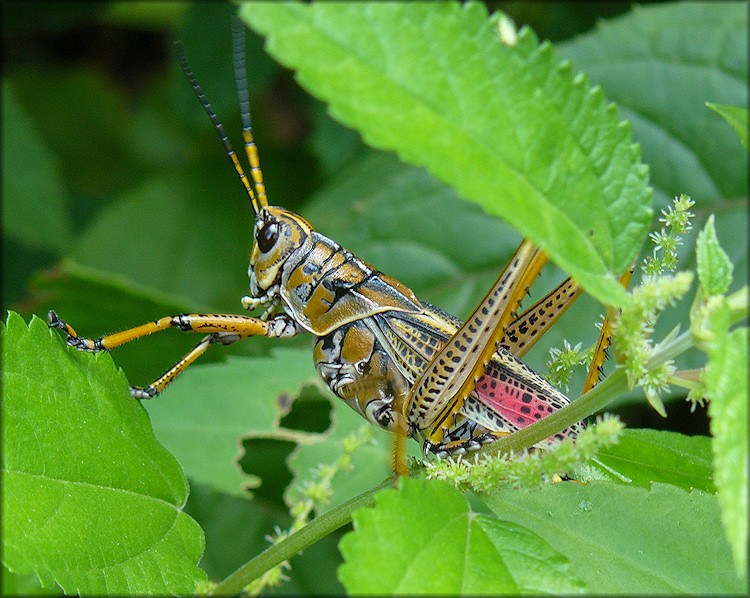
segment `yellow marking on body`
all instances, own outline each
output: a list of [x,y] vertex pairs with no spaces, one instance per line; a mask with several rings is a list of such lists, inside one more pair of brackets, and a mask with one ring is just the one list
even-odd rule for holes
[[290,291],[304,285],[313,283],[312,277],[309,275],[304,273],[304,263],[295,268],[290,276],[288,281],[286,285]]
[[387,292],[387,287],[384,287],[383,282],[376,277],[371,277],[369,281],[357,289],[358,293],[369,301],[374,305],[378,307],[377,312],[386,311],[392,309],[414,313],[420,304],[413,304],[407,297],[405,302],[398,296],[394,294]]
[[[314,322],[322,329],[328,331],[332,330],[346,323],[369,316],[374,313],[371,307],[363,304],[357,297],[350,294],[347,294],[339,298],[337,302],[329,308],[322,310]],[[318,288],[322,288],[321,284]]]
[[317,240],[312,250],[307,256],[304,263],[308,263],[320,267],[330,259],[334,252],[334,249],[328,245]]
[[318,285],[302,310],[298,315],[306,319],[306,324],[318,335],[324,335],[337,328],[356,319],[362,319],[376,314],[393,310],[412,313],[418,313],[415,306],[400,297],[381,292],[384,282],[376,275],[366,279],[353,291],[348,291],[340,296],[334,304],[335,294],[324,288],[325,280]]
[[323,340],[319,340],[315,342],[313,350],[313,359],[315,364],[328,361],[328,357],[325,353],[323,347]]
[[348,262],[341,265],[332,272],[331,277],[336,280],[346,285],[354,285],[363,281],[369,273],[364,272],[359,266],[352,262]]
[[279,251],[277,249],[270,259],[258,260],[253,268],[260,288],[265,289],[270,288],[276,279],[279,271],[284,266],[284,260],[278,258]]
[[364,361],[370,358],[375,344],[375,339],[372,333],[368,330],[354,325],[348,329],[341,347],[341,358],[345,361],[352,364]]
[[414,380],[420,374],[429,359],[429,356],[424,355],[420,346],[413,343],[413,338],[403,335],[398,331],[394,331],[388,326],[383,331],[386,340],[392,350],[392,353],[399,365],[401,370],[409,374],[409,379]]
[[298,214],[277,206],[267,206],[265,209],[269,214],[281,222],[284,222],[294,224],[299,227],[307,233],[312,233],[314,230],[313,226],[304,218]]
[[363,378],[346,384],[339,389],[338,396],[343,399],[349,401],[355,401],[359,407],[355,408],[364,415],[367,404],[374,399],[380,398],[380,392],[382,388],[386,386],[388,382],[387,378],[380,376],[368,376],[367,378]]
[[378,273],[378,277],[387,285],[397,290],[409,300],[417,305],[422,305],[413,291],[408,287],[399,281],[389,276],[382,273]]
[[[288,280],[286,286],[290,291],[300,286],[309,284],[314,286],[333,269],[337,268],[344,262],[345,258],[340,252],[334,253],[328,248],[320,244],[313,249],[310,256],[295,267]],[[324,263],[326,267],[322,267]]]

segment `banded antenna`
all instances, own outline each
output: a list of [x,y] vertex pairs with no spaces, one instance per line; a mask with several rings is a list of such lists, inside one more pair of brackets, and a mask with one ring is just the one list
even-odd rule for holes
[[248,80],[245,61],[245,27],[243,22],[233,13],[232,21],[233,65],[234,63],[235,79],[240,107],[243,130],[242,130],[246,153],[258,200],[261,206],[268,206],[262,171],[260,167],[258,150],[253,138],[248,90]]
[[[184,73],[193,90],[215,128],[224,147],[225,151],[233,166],[250,199],[254,213],[257,215],[262,207],[268,204],[265,201],[261,203],[258,199],[234,151],[222,125],[218,119],[211,105],[208,101],[201,87],[198,83],[189,64],[184,50],[180,41],[176,41],[178,58]],[[256,151],[256,164],[257,162],[257,149]]]

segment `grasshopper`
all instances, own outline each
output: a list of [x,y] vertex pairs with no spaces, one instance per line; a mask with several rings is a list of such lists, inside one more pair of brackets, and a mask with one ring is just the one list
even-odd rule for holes
[[[146,387],[130,387],[132,397],[147,400],[156,396],[213,344],[231,344],[253,336],[280,338],[306,333],[313,335],[313,358],[318,374],[333,393],[370,422],[395,434],[396,442],[394,469],[399,475],[406,472],[403,438],[412,437],[422,442],[424,453],[442,457],[466,453],[525,427],[570,403],[569,398],[520,360],[583,291],[570,277],[519,316],[514,313],[548,257],[528,241],[523,241],[502,273],[465,322],[418,298],[408,287],[383,273],[317,231],[300,215],[269,204],[252,131],[244,61],[244,38],[236,27],[233,35],[235,72],[243,124],[243,139],[253,181],[251,185],[221,125],[181,50],[179,56],[186,78],[214,126],[251,203],[254,214],[253,240],[248,269],[250,294],[240,299],[245,311],[260,310],[260,316],[225,314],[183,314],[164,317],[140,326],[94,340],[81,337],[52,310],[48,315],[49,326],[62,329],[70,346],[89,352],[108,350],[167,328],[206,334],[196,346],[164,374]],[[588,391],[598,382],[608,338],[605,325],[583,390]],[[574,437],[586,424],[580,422],[535,445],[542,448],[567,437]]]

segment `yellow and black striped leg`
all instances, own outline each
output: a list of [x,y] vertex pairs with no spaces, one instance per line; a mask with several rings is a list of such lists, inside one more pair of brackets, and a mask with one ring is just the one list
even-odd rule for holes
[[[145,387],[130,386],[130,395],[138,399],[149,399],[154,397],[161,392],[181,373],[201,355],[205,352],[208,347],[215,342],[222,342],[220,333],[214,333],[206,336],[186,355],[177,362],[177,363],[154,382]],[[241,339],[235,337],[231,342]]]
[[505,334],[499,345],[513,353],[516,357],[521,358],[526,354],[568,308],[572,305],[582,292],[582,287],[569,277],[549,293],[524,312],[507,327]]
[[[608,351],[611,341],[610,319],[607,315],[603,321],[600,333],[594,353],[581,394],[585,394],[596,386],[600,380],[603,373],[603,364],[608,356]],[[634,265],[620,277],[619,281],[626,290],[636,267]]]
[[441,349],[436,353],[409,393],[405,411],[408,423],[422,430],[428,430],[426,441],[435,444],[443,441],[444,430],[453,415],[459,411],[466,397],[473,391],[477,378],[481,375],[496,349],[496,344],[504,335],[504,331],[514,318],[513,314],[525,292],[538,275],[547,258],[545,254],[528,241],[523,241],[511,260],[493,286],[474,311]]
[[182,331],[210,333],[193,349],[156,381],[144,388],[131,387],[131,395],[140,399],[154,397],[159,393],[214,343],[230,344],[252,336],[265,336],[270,338],[294,336],[300,332],[300,328],[290,317],[283,314],[268,320],[248,316],[229,314],[185,314],[164,317],[152,322],[94,340],[80,337],[71,326],[59,318],[51,309],[48,315],[49,327],[59,328],[67,334],[66,343],[82,351],[95,352],[112,349],[159,331],[174,328]]
[[54,311],[50,310],[48,317],[49,327],[62,329],[68,336],[66,343],[80,350],[92,352],[112,349],[159,331],[174,328],[182,331],[233,334],[239,335],[243,338],[250,336],[292,336],[286,328],[294,328],[295,335],[298,329],[292,320],[283,315],[268,321],[250,316],[227,314],[183,314],[172,316],[167,316],[140,326],[102,337],[96,340],[80,337],[70,325],[60,319]]

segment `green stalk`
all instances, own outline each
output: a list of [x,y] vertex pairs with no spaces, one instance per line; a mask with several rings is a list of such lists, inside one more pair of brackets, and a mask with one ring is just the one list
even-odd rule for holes
[[389,478],[377,486],[345,502],[338,505],[315,519],[296,532],[277,544],[271,546],[257,556],[250,560],[213,588],[209,595],[238,595],[244,587],[275,566],[289,559],[302,550],[351,521],[353,512],[357,509],[374,506],[374,495],[383,489],[394,485],[394,478]]
[[[353,512],[357,509],[374,505],[374,495],[383,489],[395,485],[392,477],[364,493],[334,507],[279,543],[271,546],[241,567],[220,583],[212,590],[211,595],[236,595],[251,582],[273,567],[290,558],[313,543],[351,521]],[[527,427],[484,447],[481,452],[494,455],[523,450],[563,429],[600,410],[629,389],[624,368],[618,366],[608,378],[593,389],[564,408]],[[653,368],[679,355],[694,345],[694,340],[689,330],[662,346],[657,348],[648,364],[648,368]]]

